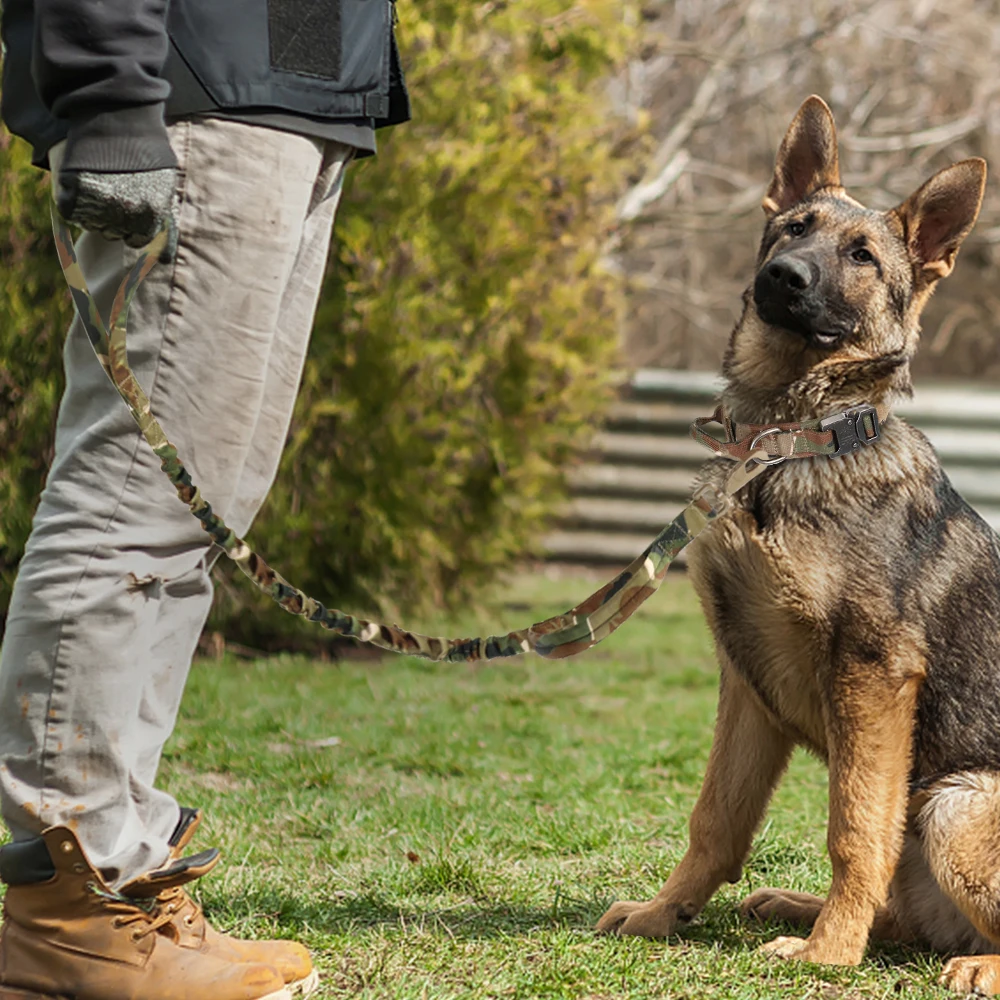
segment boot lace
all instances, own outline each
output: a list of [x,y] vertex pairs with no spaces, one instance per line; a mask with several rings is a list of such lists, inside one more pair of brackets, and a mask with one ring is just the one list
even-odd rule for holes
[[186,890],[183,886],[175,886],[163,890],[153,901],[159,909],[161,915],[166,914],[170,922],[179,917],[186,927],[191,927],[201,915],[201,907]]
[[[87,887],[92,893],[114,906],[117,912],[112,918],[112,926],[119,927],[134,925],[130,936],[133,941],[138,941],[172,921],[174,913],[159,909],[157,899],[143,900],[129,898],[111,890],[106,889],[94,882],[88,882]],[[128,909],[116,909],[120,907]]]

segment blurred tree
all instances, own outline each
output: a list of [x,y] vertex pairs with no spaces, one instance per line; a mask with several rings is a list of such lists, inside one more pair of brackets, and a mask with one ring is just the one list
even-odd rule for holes
[[73,310],[54,250],[49,220],[47,175],[31,167],[28,147],[0,128],[0,632],[16,569],[51,457],[56,408],[63,386],[61,356],[63,336]]
[[[627,52],[629,5],[611,0],[522,0],[518,4],[427,1],[398,5],[415,121],[380,138],[380,156],[352,167],[336,228],[327,281],[280,479],[250,535],[252,543],[294,583],[330,604],[414,613],[432,605],[455,605],[530,549],[561,494],[560,475],[602,416],[617,350],[618,284],[600,263],[625,172],[620,123],[610,113],[603,88]],[[68,305],[47,233],[45,191],[19,145],[6,139],[0,170],[0,258],[6,307],[0,321],[0,460],[0,610],[1,615],[46,464],[54,405],[61,387],[57,353]],[[255,644],[294,621],[259,598],[246,583],[233,581],[217,604],[211,626]]]
[[917,380],[940,376],[1000,379],[1000,338],[995,330],[1000,303],[993,282],[1000,255],[1000,37],[998,0],[814,0],[807,4],[780,4],[759,0],[649,0],[643,6],[642,48],[612,90],[620,111],[647,120],[657,141],[653,155],[640,161],[645,180],[658,179],[657,195],[644,202],[622,242],[622,264],[630,282],[625,356],[629,365],[717,370],[749,279],[764,220],[759,207],[782,135],[801,102],[812,92],[826,98],[837,120],[842,175],[849,192],[871,208],[890,209],[938,169],[969,156],[985,156],[991,169],[980,220],[962,249],[955,273],[940,285],[923,317],[924,341],[913,368]]

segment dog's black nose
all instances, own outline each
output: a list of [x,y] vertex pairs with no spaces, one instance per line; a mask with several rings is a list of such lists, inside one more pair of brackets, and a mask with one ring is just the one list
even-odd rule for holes
[[811,287],[814,282],[813,270],[807,262],[795,256],[789,254],[777,257],[766,265],[758,275],[755,285],[755,298],[759,304],[763,300],[776,298],[786,300],[796,297]]

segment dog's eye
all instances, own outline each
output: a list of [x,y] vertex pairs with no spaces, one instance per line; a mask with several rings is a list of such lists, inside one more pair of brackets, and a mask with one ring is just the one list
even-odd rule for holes
[[795,237],[802,236],[806,230],[806,226],[804,222],[800,221],[792,221],[787,224],[786,231],[791,235]]
[[861,247],[852,251],[851,256],[854,261],[860,263],[870,263],[874,262],[874,257],[868,249]]

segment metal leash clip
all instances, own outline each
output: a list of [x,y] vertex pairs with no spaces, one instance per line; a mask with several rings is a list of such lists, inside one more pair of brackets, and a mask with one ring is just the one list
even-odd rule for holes
[[703,482],[692,494],[692,503],[698,506],[709,520],[713,520],[730,510],[734,504],[734,500],[731,494],[721,487],[713,482]]

